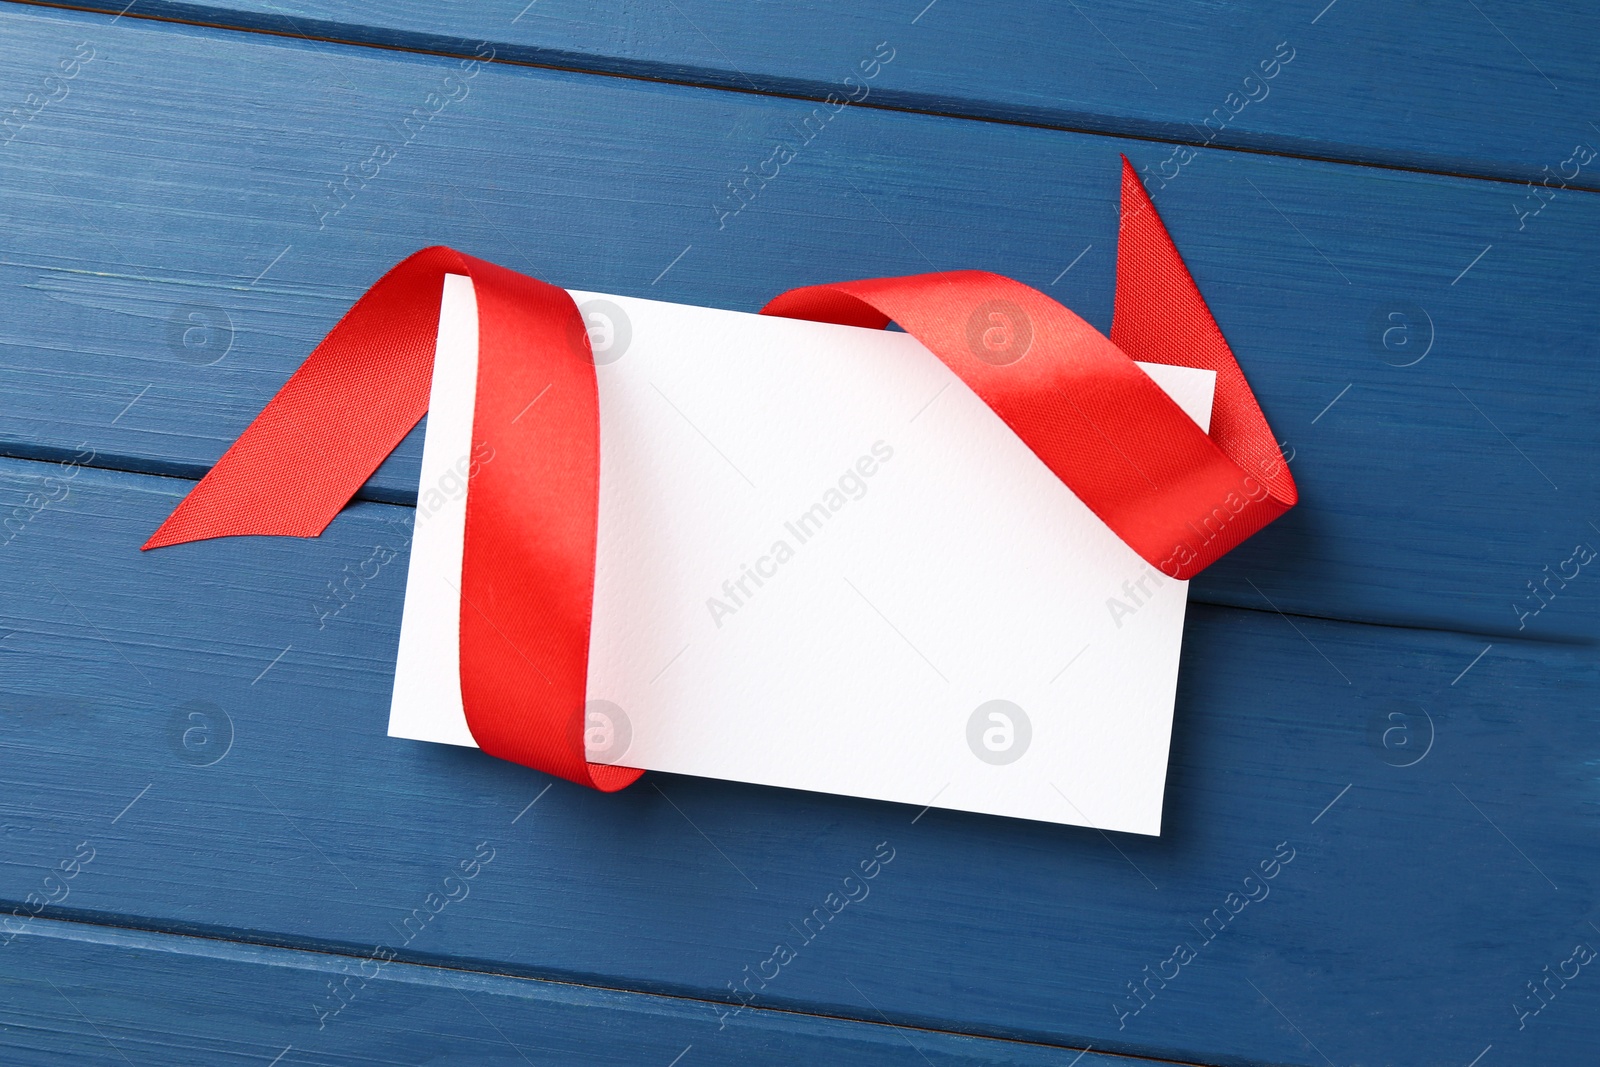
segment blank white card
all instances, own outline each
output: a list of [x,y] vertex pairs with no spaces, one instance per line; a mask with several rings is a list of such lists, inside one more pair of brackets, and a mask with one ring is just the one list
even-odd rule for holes
[[[655,770],[1144,834],[1159,834],[1187,586],[1152,568],[1112,533],[951,371],[909,335],[573,291],[595,343],[601,417],[600,508],[586,740],[592,760]],[[459,593],[477,356],[477,315],[471,280],[446,277],[389,729],[395,737],[472,746],[459,694]],[[1140,364],[1203,429],[1209,426],[1215,375],[1207,370]]]

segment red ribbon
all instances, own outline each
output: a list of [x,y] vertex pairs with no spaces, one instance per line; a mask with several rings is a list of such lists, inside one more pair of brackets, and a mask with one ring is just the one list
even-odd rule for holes
[[[597,383],[584,321],[564,290],[441,246],[401,261],[364,294],[143,548],[249,533],[317,537],[427,410],[443,275],[460,273],[473,279],[479,314],[479,369],[473,424],[474,453],[488,445],[497,459],[470,474],[461,587],[461,694],[470,730],[483,751],[608,792],[625,787],[643,772],[585,760],[584,714],[596,547],[600,433]],[[1110,340],[1046,295],[1000,275],[968,271],[846,282],[791,290],[770,302],[762,313],[880,329],[893,320],[925,345],[990,406],[1056,475],[1142,557],[1174,578],[1189,578],[1296,503],[1296,487],[1244,376],[1132,168],[1124,158],[1116,299]],[[1202,431],[1133,360],[1207,368],[1218,373],[1210,435]],[[518,418],[533,397],[542,397],[537,418]]]

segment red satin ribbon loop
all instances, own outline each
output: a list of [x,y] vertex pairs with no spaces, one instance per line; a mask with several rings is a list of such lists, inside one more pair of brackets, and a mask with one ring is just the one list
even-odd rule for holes
[[[917,338],[973,390],[1062,481],[1138,554],[1173,578],[1189,579],[1293,505],[1298,495],[1292,478],[1240,369],[1133,170],[1124,159],[1123,210],[1112,338],[1108,339],[1068,309],[1037,290],[1000,275],[969,271],[845,282],[790,290],[771,301],[762,313],[877,329],[892,321]],[[1212,369],[1218,374],[1210,435],[1201,430],[1133,360]]]
[[[251,534],[317,536],[427,411],[444,274],[470,276],[478,305],[479,354],[460,604],[461,697],[472,735],[486,752],[605,791],[624,788],[643,772],[587,762],[583,737],[598,514],[600,425],[597,383],[585,325],[569,294],[558,288],[441,246],[420,251],[387,272],[351,309],[145,545],[146,549],[215,537]],[[980,396],[1037,456],[1143,558],[1175,578],[1190,578],[1296,502],[1295,484],[1240,369],[1134,172],[1124,159],[1116,303],[1109,340],[1052,298],[1011,279],[978,270],[848,282],[794,289],[772,300],[763,313],[874,328],[894,321],[915,336]],[[1132,360],[1204,367],[1218,373],[1211,432],[1206,435]]]
[[[589,763],[585,758],[584,714],[598,512],[599,412],[597,386],[582,319],[566,291],[447,248],[433,247],[417,252],[387,272],[346,314],[241,436],[142,547],[148,549],[208,538],[249,534],[317,536],[427,411],[444,274],[472,277],[479,315],[479,363],[471,455],[494,459],[475,463],[469,481],[461,591],[460,660],[463,705],[473,737],[485,752],[606,791],[622,789],[643,773],[636,769]],[[536,397],[540,405],[524,416],[522,411]]]

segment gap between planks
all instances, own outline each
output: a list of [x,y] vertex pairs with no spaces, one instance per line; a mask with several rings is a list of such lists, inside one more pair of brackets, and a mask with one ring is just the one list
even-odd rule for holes
[[[33,918],[18,936],[75,942],[116,949],[196,956],[249,966],[270,966],[347,975],[348,967],[369,957],[319,942],[257,941],[215,933],[199,933],[112,922],[101,916],[41,917]],[[672,1002],[684,1006],[703,1005],[713,1012],[734,1002],[548,977],[478,969],[468,966],[415,961],[396,957],[385,970],[385,980],[460,991],[460,985],[445,975],[464,976],[478,983],[476,991],[517,997],[541,985]],[[1215,1067],[1199,1061],[1170,1059],[988,1034],[892,1022],[885,1017],[864,1018],[784,1007],[745,1005],[758,1018],[798,1017],[852,1025],[862,1025],[941,1037],[990,1042],[1067,1053],[1076,1051],[1124,1061],[1130,1065],[1157,1064],[1169,1067]]]
[[[1438,633],[1498,641],[1521,641],[1540,646],[1593,646],[1595,641],[1584,636],[1554,634],[1542,637],[1528,637],[1515,632],[1485,631],[1448,626],[1436,626],[1327,615],[1318,615],[1219,599],[1206,599],[1191,591],[1189,603],[1230,610],[1238,610],[1298,619],[1429,633]],[[135,477],[156,477],[193,484],[207,471],[186,464],[164,464],[165,470],[141,469],[140,462],[121,457],[97,454],[93,461],[77,463],[79,467]],[[26,447],[0,441],[0,459],[26,463],[55,463],[75,455],[74,451],[50,446]],[[393,499],[390,495],[372,492],[364,485],[345,507],[359,503],[415,510],[414,500]],[[119,460],[128,466],[114,465]]]
[[[1542,637],[1529,637],[1510,631],[1484,631],[1448,626],[1435,626],[1328,615],[1317,615],[1215,599],[1205,599],[1191,592],[1190,603],[1226,609],[1278,615],[1287,618],[1430,633],[1439,633],[1500,641],[1523,641],[1540,646],[1590,646],[1597,643],[1587,637],[1555,634]],[[187,464],[160,464],[164,470],[144,469],[158,464],[145,464],[125,457],[97,455],[93,461],[77,463],[81,467],[137,477],[155,477],[195,484],[207,471]],[[72,450],[48,446],[28,447],[0,442],[0,458],[29,463],[55,463],[75,455]],[[360,503],[414,510],[416,501],[396,498],[363,486],[345,507]]]
[[[113,21],[124,18],[157,23],[405,54],[476,60],[506,66],[653,83],[686,88],[823,104],[827,102],[821,86],[814,92],[740,86],[731,83],[649,73],[539,62],[496,55],[488,58],[463,50],[363,40],[353,35],[327,36],[216,21],[138,12],[125,8],[115,14],[104,8],[51,0],[0,0],[9,6],[42,8],[106,17]],[[928,105],[846,101],[848,107],[1104,137],[1148,144],[1174,145],[1336,165],[1521,186],[1530,184],[1525,177],[1439,169],[1337,155],[1247,146],[1222,137],[1212,141],[1158,135],[1152,131],[1140,132],[1137,120],[1122,120],[1122,126],[1093,127],[959,112]],[[1586,184],[1576,181],[1563,189],[1593,193],[1600,192],[1600,183]],[[704,71],[703,78],[716,72]]]

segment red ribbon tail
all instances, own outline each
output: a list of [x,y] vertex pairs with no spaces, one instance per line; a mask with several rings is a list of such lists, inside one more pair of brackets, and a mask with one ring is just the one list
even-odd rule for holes
[[[1109,340],[1055,300],[1014,280],[983,272],[962,271],[811,286],[785,292],[768,304],[762,313],[873,328],[895,321],[945,363],[1136,553],[1171,577],[1189,579],[1293,505],[1297,492],[1270,429],[1230,349],[1132,167],[1124,158],[1114,326]],[[1208,369],[1217,373],[1210,434],[1200,429],[1133,360]]]
[[144,544],[145,550],[211,538],[255,534],[312,537],[319,535],[427,411],[443,274],[447,271],[466,272],[461,254],[436,246],[415,253],[386,273],[346,314],[244,432]]
[[[1280,515],[1298,501],[1297,488],[1273,434],[1234,355],[1131,163],[1123,156],[1122,203],[1111,341],[1138,361],[1212,369],[1217,375],[1210,437],[1230,460],[1264,484]],[[1259,525],[1227,545],[1231,549]]]
[[[598,397],[583,323],[568,294],[555,287],[439,246],[420,251],[392,268],[352,307],[241,436],[142,547],[149,549],[217,537],[259,534],[310,537],[319,535],[426,412],[430,397],[443,277],[449,272],[473,277],[479,312],[479,370],[460,592],[462,702],[473,737],[485,752],[602,790],[619,790],[643,774],[635,769],[587,762],[584,742],[586,679],[593,594],[598,496]],[[537,418],[517,419],[527,401],[547,390]]]

